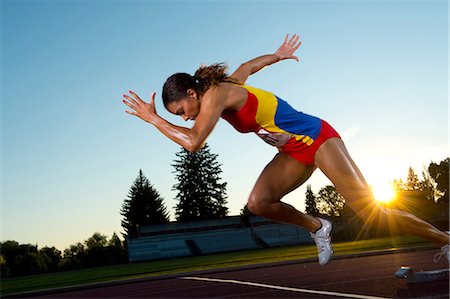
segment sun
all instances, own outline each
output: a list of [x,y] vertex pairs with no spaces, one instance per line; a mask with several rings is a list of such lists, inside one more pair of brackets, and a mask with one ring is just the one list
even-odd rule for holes
[[378,201],[382,203],[388,203],[392,201],[395,197],[395,192],[392,185],[388,183],[380,183],[373,186],[372,185],[372,189],[375,199]]

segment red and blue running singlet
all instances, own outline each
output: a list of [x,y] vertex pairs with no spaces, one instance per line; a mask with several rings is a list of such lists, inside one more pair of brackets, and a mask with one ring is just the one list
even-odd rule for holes
[[237,111],[224,111],[222,117],[237,129],[241,133],[254,132],[265,141],[270,144],[277,147],[282,147],[292,138],[305,144],[310,146],[319,135],[321,128],[321,119],[297,111],[286,102],[269,92],[249,86],[240,86],[248,90],[248,98],[244,106]]
[[237,130],[243,133],[254,132],[266,142],[276,147],[283,152],[306,164],[314,164],[314,155],[320,145],[328,139],[334,137],[339,137],[339,134],[324,121],[319,118],[298,111],[291,107],[288,103],[269,92],[249,86],[241,85],[237,85],[248,90],[248,97],[246,103],[237,111],[224,110],[221,117],[226,120]]

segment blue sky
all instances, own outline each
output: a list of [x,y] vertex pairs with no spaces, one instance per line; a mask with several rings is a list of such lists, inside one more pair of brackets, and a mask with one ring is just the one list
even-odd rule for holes
[[[164,111],[160,97],[162,85],[168,76],[179,71],[193,73],[201,63],[227,62],[231,71],[245,61],[275,51],[287,33],[298,33],[303,43],[298,52],[301,62],[285,61],[267,68],[251,77],[247,83],[273,92],[299,110],[324,118],[341,133],[351,154],[371,185],[383,184],[406,175],[409,165],[419,172],[432,161],[438,162],[448,156],[448,1],[2,1],[2,100],[1,105],[2,136],[2,225],[1,240],[12,239],[22,242],[53,246],[63,249],[98,232],[111,236],[114,231],[121,232],[119,211],[129,189],[141,168],[173,212],[175,194],[171,189],[175,183],[172,162],[179,147],[149,125],[124,113],[125,108],[121,101],[121,95],[131,89],[147,100],[153,91],[157,92],[157,111],[174,124],[191,126]],[[238,214],[260,172],[277,151],[251,134],[240,134],[221,120],[207,142],[222,164],[224,182],[228,182],[228,202],[232,215]],[[302,210],[306,185],[286,197],[286,201]],[[315,193],[329,181],[318,172],[309,181]]]

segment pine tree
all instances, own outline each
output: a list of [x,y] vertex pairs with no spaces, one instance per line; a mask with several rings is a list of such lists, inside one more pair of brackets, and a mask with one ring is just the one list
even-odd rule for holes
[[163,203],[163,200],[160,195],[150,183],[141,170],[140,170],[137,178],[131,187],[128,195],[128,199],[125,199],[121,209],[120,214],[124,217],[121,222],[121,224],[126,233],[124,236],[136,236],[138,226],[150,225],[168,223],[169,219],[168,213]]
[[305,212],[310,215],[315,216],[321,215],[317,207],[316,197],[311,189],[311,185],[309,184],[308,183],[307,187],[305,205]]
[[407,180],[404,186],[405,190],[411,191],[420,190],[421,188],[419,179],[412,167],[409,167],[408,171]]
[[221,179],[220,175],[222,172],[220,165],[217,161],[217,154],[211,153],[207,144],[199,152],[192,153],[183,148],[176,154],[177,158],[172,166],[175,168],[176,178],[178,183],[173,186],[173,190],[178,191],[175,199],[179,201],[175,208],[177,221],[182,222],[200,220],[218,219],[227,216],[228,212],[226,205],[226,183],[220,183]]
[[109,254],[111,257],[111,264],[118,264],[126,262],[128,260],[127,255],[127,251],[123,243],[115,232],[114,232],[111,238],[108,242],[108,248]]
[[256,215],[252,213],[248,208],[248,204],[245,204],[243,208],[240,211],[240,216],[253,216]]

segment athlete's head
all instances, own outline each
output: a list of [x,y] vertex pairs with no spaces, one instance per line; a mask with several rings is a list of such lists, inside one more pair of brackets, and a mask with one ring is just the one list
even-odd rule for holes
[[169,77],[164,84],[162,93],[162,97],[164,105],[168,111],[174,114],[179,115],[186,120],[195,120],[200,111],[201,98],[208,89],[218,85],[222,82],[231,81],[226,74],[227,65],[220,63],[207,66],[203,65],[196,71],[194,77],[186,73],[177,73]]

